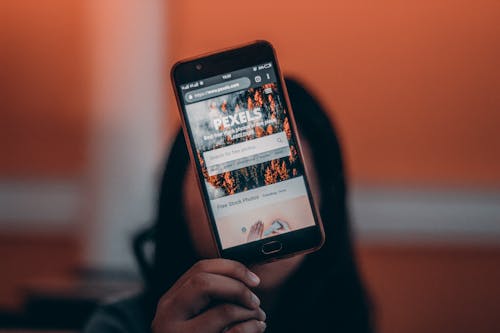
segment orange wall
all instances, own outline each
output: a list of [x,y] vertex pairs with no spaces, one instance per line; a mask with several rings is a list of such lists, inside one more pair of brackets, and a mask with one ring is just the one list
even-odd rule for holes
[[169,7],[169,64],[180,58],[256,39],[267,39],[274,43],[285,72],[299,77],[311,87],[331,110],[343,138],[348,165],[352,178],[359,183],[489,186],[500,187],[500,139],[497,131],[500,120],[500,14],[500,2],[483,0],[473,1],[379,1],[375,2],[318,0],[314,1],[221,1],[171,0]]
[[[10,182],[29,185],[30,189],[41,183],[50,185],[52,181],[57,185],[60,180],[78,180],[85,175],[87,159],[89,90],[88,81],[88,52],[85,41],[84,3],[80,1],[54,0],[35,1],[1,0],[0,5],[0,184],[8,189]],[[65,275],[81,263],[82,253],[82,242],[69,230],[75,221],[62,225],[64,230],[40,232],[45,224],[50,226],[53,221],[46,221],[41,216],[37,227],[32,230],[21,221],[5,221],[3,214],[0,218],[0,311],[6,308],[16,309],[22,304],[23,296],[22,289],[28,281],[46,275]],[[20,230],[8,228],[20,224]],[[19,207],[25,204],[19,200]]]
[[0,179],[24,178],[28,177],[59,178],[78,176],[83,175],[86,158],[86,148],[88,124],[88,51],[85,44],[84,9],[83,3],[63,0],[35,1],[24,1],[9,0],[0,2],[0,175]]

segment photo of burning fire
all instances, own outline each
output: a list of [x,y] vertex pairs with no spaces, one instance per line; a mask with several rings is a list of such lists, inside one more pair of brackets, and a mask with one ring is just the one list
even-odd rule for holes
[[[292,134],[287,111],[278,89],[276,83],[267,83],[262,86],[206,100],[195,104],[189,105],[187,109],[197,151],[197,157],[204,179],[211,189],[209,193],[210,199],[246,191],[258,187],[272,184],[302,175],[303,171],[299,162],[295,139]],[[290,155],[285,157],[227,172],[209,176],[203,156],[203,152],[281,132],[285,132],[290,148]],[[226,119],[235,119],[242,113],[258,115],[257,120],[244,116],[244,121],[235,125]]]

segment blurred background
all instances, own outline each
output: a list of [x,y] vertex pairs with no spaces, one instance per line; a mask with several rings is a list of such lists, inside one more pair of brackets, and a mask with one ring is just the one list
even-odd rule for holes
[[378,332],[500,332],[500,41],[500,2],[492,0],[350,1],[198,1],[194,0],[146,1],[118,0],[0,0],[0,327],[24,326],[28,328],[77,329],[96,304],[139,290],[141,281],[130,249],[134,234],[152,222],[159,179],[170,142],[180,125],[168,76],[170,66],[178,59],[257,39],[267,39],[275,45],[284,73],[303,81],[325,105],[341,137],[350,184],[350,204],[360,268],[373,302]]

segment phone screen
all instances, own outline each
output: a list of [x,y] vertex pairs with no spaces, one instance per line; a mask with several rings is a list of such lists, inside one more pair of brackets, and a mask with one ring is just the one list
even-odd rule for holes
[[297,149],[297,136],[294,131],[274,63],[267,62],[196,81],[183,83],[177,86],[198,170],[210,212],[215,223],[216,234],[222,250],[316,225],[304,178],[304,166]]

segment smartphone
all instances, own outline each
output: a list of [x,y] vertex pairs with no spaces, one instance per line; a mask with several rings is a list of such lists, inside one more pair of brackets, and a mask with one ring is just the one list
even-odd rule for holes
[[249,44],[177,62],[171,70],[171,76],[191,161],[196,174],[214,239],[220,257],[247,263],[265,262],[319,249],[324,241],[324,231],[309,187],[297,129],[284,82],[273,47],[268,41],[256,41]]

